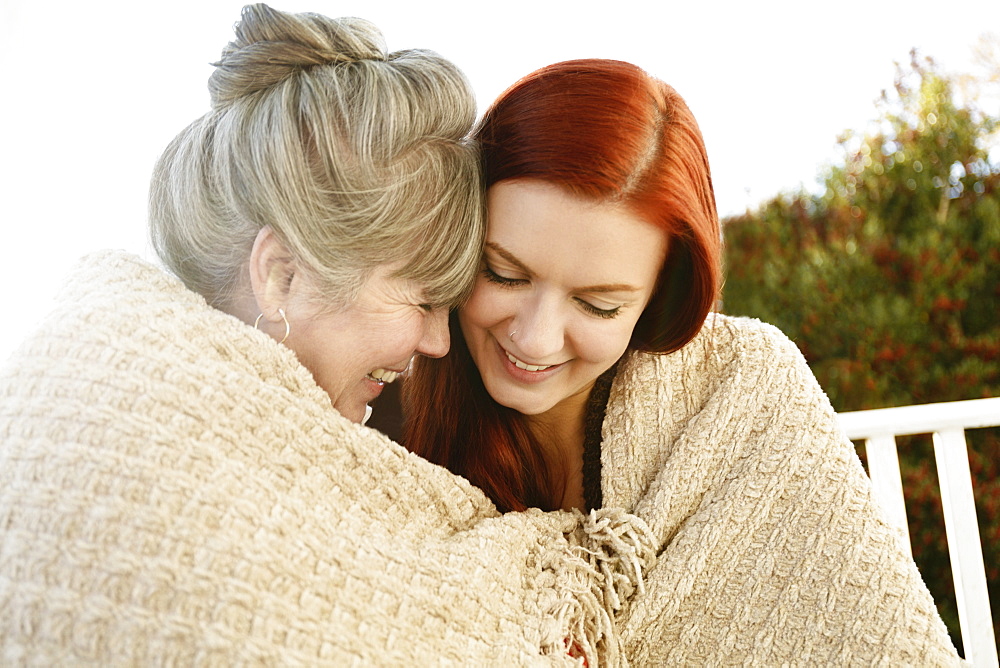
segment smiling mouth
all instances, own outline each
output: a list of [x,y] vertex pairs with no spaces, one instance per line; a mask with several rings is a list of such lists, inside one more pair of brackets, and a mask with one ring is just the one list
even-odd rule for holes
[[397,379],[401,372],[379,368],[366,375],[367,378],[381,385],[391,383]]
[[532,372],[544,371],[556,365],[534,365],[523,362],[505,350],[503,350],[510,362],[520,369]]

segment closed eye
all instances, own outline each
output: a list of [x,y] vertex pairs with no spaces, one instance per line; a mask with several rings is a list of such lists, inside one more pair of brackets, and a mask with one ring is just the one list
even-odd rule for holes
[[616,317],[621,311],[622,307],[620,306],[608,309],[604,309],[597,307],[590,303],[580,298],[576,298],[577,303],[582,307],[585,312],[600,318],[608,319]]
[[487,266],[483,270],[484,277],[490,282],[504,286],[511,287],[522,285],[527,283],[527,279],[508,278],[497,273]]

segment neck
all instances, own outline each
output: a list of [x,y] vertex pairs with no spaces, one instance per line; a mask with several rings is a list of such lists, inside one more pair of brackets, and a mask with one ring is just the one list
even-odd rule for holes
[[568,510],[574,508],[585,510],[583,471],[583,456],[585,432],[584,428],[588,391],[568,399],[544,413],[527,417],[528,427],[541,446],[552,478],[550,488],[550,507]]
[[259,312],[256,300],[252,294],[246,294],[240,297],[230,300],[224,304],[220,304],[216,307],[222,311],[239,319],[248,324],[253,324]]

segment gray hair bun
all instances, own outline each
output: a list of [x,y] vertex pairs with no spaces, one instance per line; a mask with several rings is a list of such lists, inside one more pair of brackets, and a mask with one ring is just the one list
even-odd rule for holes
[[286,79],[302,69],[320,65],[368,60],[387,61],[388,55],[383,35],[373,23],[359,18],[332,18],[312,13],[289,14],[260,3],[244,7],[240,21],[235,27],[236,38],[226,46],[209,81],[209,87],[213,109],[224,106],[241,97],[272,86]]
[[397,277],[422,285],[427,303],[452,306],[460,302],[476,276],[484,231],[482,191],[476,146],[466,138],[475,118],[475,99],[468,81],[454,64],[429,50],[411,49],[387,53],[380,30],[366,20],[280,12],[260,3],[245,8],[234,39],[225,49],[210,82],[213,109],[187,127],[170,143],[154,170],[150,194],[150,232],[154,248],[167,267],[214,306],[237,314],[249,289],[246,265],[257,234],[269,225],[326,303],[339,306],[351,301],[374,266],[401,265]]

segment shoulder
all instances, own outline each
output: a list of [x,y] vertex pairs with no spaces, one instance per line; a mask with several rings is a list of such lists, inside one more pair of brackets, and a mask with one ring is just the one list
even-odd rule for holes
[[194,297],[179,280],[160,267],[137,255],[121,250],[102,250],[90,253],[80,258],[69,271],[56,298],[59,303],[87,301],[108,297],[128,303],[131,298],[141,301],[148,301],[148,292],[155,291],[173,293],[179,296],[188,293]]
[[104,251],[83,257],[69,274],[53,310],[43,318],[0,370],[0,396],[9,401],[36,402],[58,397],[60,410],[78,420],[108,419],[109,433],[118,433],[128,426],[141,437],[155,424],[176,426],[179,415],[189,422],[212,424],[218,415],[227,416],[246,396],[258,392],[262,403],[287,393],[322,406],[330,401],[291,352],[236,318],[208,305],[202,296],[187,289],[177,278],[140,257],[118,251]]
[[827,404],[826,396],[797,346],[776,327],[753,319],[711,314],[697,337],[681,349],[671,354],[652,354],[632,351],[622,360],[613,383],[606,414],[627,422],[647,420],[651,431],[660,431],[666,424],[678,428],[710,404],[723,406],[727,414],[744,415],[751,406],[786,401],[791,397],[808,398]]
[[714,313],[709,315],[700,333],[692,343],[700,342],[716,349],[727,347],[743,352],[759,351],[800,357],[798,348],[784,332],[772,325],[754,318],[732,316],[718,313]]
[[[713,312],[708,317],[698,335],[680,350],[669,354],[655,354],[632,351],[623,359],[616,382],[628,379],[632,382],[649,382],[652,378],[659,382],[684,382],[688,387],[695,386],[719,374],[736,371],[773,370],[777,367],[800,367],[806,364],[800,351],[794,342],[777,327],[753,318],[737,317]],[[701,380],[688,377],[696,371]]]

